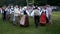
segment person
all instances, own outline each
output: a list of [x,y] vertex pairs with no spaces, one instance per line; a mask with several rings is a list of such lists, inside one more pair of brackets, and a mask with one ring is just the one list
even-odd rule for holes
[[25,15],[23,13],[23,9],[20,5],[20,9],[21,15]]
[[10,6],[9,6],[5,9],[6,13],[6,19],[9,20],[10,18]]
[[23,14],[24,14],[21,19],[20,22],[20,26],[26,27],[29,26],[29,20],[27,12],[28,13],[26,10],[26,7],[24,7],[23,10]]
[[13,4],[10,9],[10,13],[11,15],[14,11],[14,9]]
[[0,9],[0,14],[1,12],[1,7]]
[[6,10],[5,12],[6,6],[4,6],[6,5],[2,6],[2,11],[1,9],[3,20],[4,22],[6,19]]
[[28,16],[31,16],[31,12],[33,11],[33,7],[31,6],[27,6],[27,10],[26,11],[28,12]]
[[18,7],[18,6],[17,4],[14,8],[14,13],[13,24],[15,25],[19,24],[19,20],[18,16],[20,16],[20,11]]
[[51,21],[52,11],[52,7],[51,9],[50,5],[46,5],[46,7],[48,11],[48,14],[49,18],[48,16],[49,20],[48,18],[50,24],[52,24]]
[[13,21],[14,15],[14,9],[13,4],[10,9],[10,13],[11,19],[10,17],[11,21]]
[[2,15],[2,8],[0,8],[0,11]]
[[45,25],[47,20],[45,19],[48,19],[48,11],[46,10],[46,6],[43,6],[41,11],[41,15],[39,21],[40,19],[40,25]]
[[35,26],[37,29],[39,22],[40,11],[37,6],[36,6],[31,14],[31,16],[34,16],[34,20]]

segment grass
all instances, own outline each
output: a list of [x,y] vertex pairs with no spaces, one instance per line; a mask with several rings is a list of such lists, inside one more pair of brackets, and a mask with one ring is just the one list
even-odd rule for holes
[[52,17],[52,23],[54,24],[43,26],[39,26],[37,29],[35,28],[33,18],[30,17],[29,19],[30,23],[30,26],[25,28],[23,27],[18,26],[20,25],[15,26],[14,27],[12,23],[8,21],[4,21],[2,20],[2,16],[0,14],[0,34],[60,34],[60,12],[53,12]]

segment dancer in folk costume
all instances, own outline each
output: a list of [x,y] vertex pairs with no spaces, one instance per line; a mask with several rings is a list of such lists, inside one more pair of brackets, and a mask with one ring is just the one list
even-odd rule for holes
[[39,21],[40,19],[40,24],[43,25],[47,24],[46,23],[46,19],[48,18],[48,11],[46,10],[46,6],[44,6],[41,11],[41,15]]
[[2,11],[1,9],[3,20],[6,20],[6,10],[5,12],[6,7],[4,6],[2,6]]
[[18,18],[20,15],[20,11],[18,7],[18,6],[17,4],[14,8],[14,13],[13,24],[16,25],[19,23],[19,18]]
[[10,9],[10,13],[11,15],[14,11],[14,7],[12,5]]
[[11,6],[10,11],[10,16],[11,16],[10,20],[13,21],[14,15],[14,8],[15,7]]
[[2,15],[2,8],[0,8],[0,11]]
[[5,9],[6,13],[6,19],[9,20],[10,18],[10,6],[9,6]]
[[27,10],[26,11],[28,12],[28,16],[31,16],[32,10],[33,12],[33,7],[31,6],[27,6]]
[[51,9],[50,5],[46,5],[46,7],[48,11],[48,17],[49,19],[48,20],[51,25],[52,23],[51,24],[52,19],[51,21],[52,11],[52,7]]
[[31,14],[31,16],[34,16],[34,22],[35,20],[34,24],[35,22],[35,26],[37,29],[39,22],[40,11],[37,6],[36,6]]
[[1,12],[1,7],[0,9],[0,14]]
[[25,27],[29,26],[29,19],[27,14],[26,7],[24,7],[23,10],[24,15],[22,17],[20,21],[20,26],[24,26]]
[[21,15],[25,15],[23,13],[23,10],[21,6],[20,5],[20,9]]

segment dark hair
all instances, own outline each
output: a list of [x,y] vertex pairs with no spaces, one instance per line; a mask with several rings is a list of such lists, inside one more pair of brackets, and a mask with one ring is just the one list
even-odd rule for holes
[[38,9],[37,5],[34,9]]

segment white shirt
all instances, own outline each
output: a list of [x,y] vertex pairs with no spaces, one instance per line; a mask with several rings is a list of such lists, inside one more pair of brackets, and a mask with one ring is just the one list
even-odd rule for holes
[[25,15],[23,13],[23,9],[20,8],[20,14],[23,15]]
[[51,7],[47,7],[48,13],[50,16],[52,13],[52,8]]
[[6,13],[7,15],[10,14],[10,10],[11,12],[10,8],[7,8],[4,10],[8,12]]
[[2,9],[0,8],[1,13],[2,13]]
[[37,11],[38,14],[35,15],[41,15],[40,14],[40,10],[37,9],[37,10],[33,10],[31,14],[31,16],[34,16],[35,14],[35,11]]
[[20,12],[19,8],[14,8],[14,15],[17,16],[21,13]]
[[40,13],[41,16],[42,12],[45,12],[46,10],[46,15],[48,18],[48,10],[46,9],[42,9],[42,11]]
[[10,14],[14,13],[14,8],[11,8],[10,10]]

